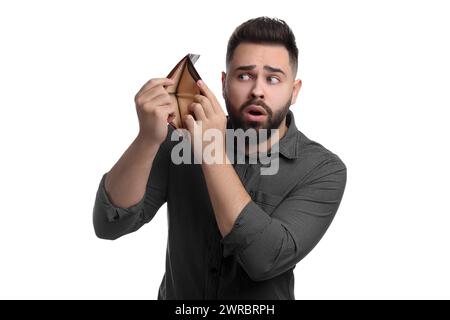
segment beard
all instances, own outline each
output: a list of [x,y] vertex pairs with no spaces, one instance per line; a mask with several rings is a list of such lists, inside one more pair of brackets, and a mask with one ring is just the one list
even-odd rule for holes
[[[278,129],[285,118],[289,110],[291,103],[291,98],[284,104],[280,110],[274,113],[272,110],[264,101],[256,99],[252,99],[246,102],[239,107],[237,115],[232,112],[238,108],[231,103],[225,90],[224,94],[224,98],[228,114],[232,123],[234,130],[239,129],[243,129],[245,132],[249,129],[255,129],[258,133],[260,129],[267,129],[267,139],[269,139],[272,133],[271,129]],[[265,122],[250,121],[244,120],[243,113],[244,109],[252,104],[261,106],[266,111],[267,117]],[[258,140],[260,135],[257,133],[258,143],[263,142]]]

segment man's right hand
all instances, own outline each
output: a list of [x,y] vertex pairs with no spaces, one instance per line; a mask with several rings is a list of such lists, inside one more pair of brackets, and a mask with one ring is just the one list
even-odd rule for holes
[[171,104],[171,98],[164,86],[172,85],[174,84],[174,80],[166,78],[156,78],[148,81],[138,92],[135,97],[136,108],[140,126],[139,135],[142,138],[147,142],[160,145],[166,138],[168,131],[167,124],[175,118],[175,106]]

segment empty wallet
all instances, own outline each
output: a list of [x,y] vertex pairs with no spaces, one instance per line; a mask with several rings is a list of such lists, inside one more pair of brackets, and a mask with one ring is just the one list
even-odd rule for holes
[[189,114],[188,109],[188,105],[192,103],[195,95],[200,94],[200,91],[196,83],[201,78],[195,68],[194,65],[200,56],[196,54],[187,54],[172,70],[167,77],[172,79],[176,82],[172,85],[165,87],[171,98],[171,102],[175,107],[175,118],[169,124],[175,128],[184,128],[183,117],[187,114]]

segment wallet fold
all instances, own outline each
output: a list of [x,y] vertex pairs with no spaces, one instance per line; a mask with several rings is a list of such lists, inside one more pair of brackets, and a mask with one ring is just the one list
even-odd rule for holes
[[175,128],[184,128],[183,117],[187,114],[189,114],[188,109],[188,105],[192,103],[196,94],[200,94],[200,90],[196,84],[201,78],[194,66],[200,55],[194,54],[188,54],[176,64],[167,77],[172,79],[176,82],[174,84],[166,87],[167,92],[170,94],[171,102],[175,107],[175,117],[170,124]]

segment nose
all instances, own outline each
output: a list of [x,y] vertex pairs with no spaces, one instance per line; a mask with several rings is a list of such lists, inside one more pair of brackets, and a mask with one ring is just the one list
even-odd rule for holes
[[258,78],[258,80],[254,82],[254,86],[252,88],[250,92],[250,99],[255,99],[259,100],[260,99],[264,99],[264,93],[263,86],[260,80]]

